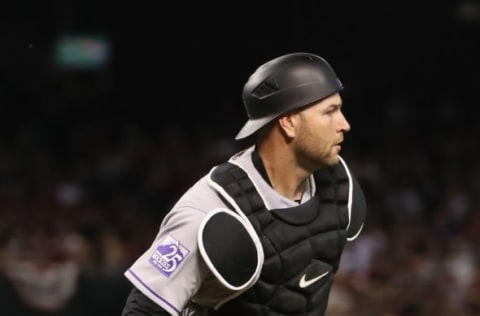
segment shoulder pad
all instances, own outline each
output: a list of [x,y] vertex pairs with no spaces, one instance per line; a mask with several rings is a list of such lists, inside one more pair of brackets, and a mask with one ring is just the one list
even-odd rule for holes
[[366,216],[366,209],[367,207],[365,197],[362,189],[357,179],[350,171],[347,165],[344,160],[340,156],[340,161],[344,167],[349,179],[349,200],[348,204],[349,212],[349,224],[347,228],[347,240],[351,241],[357,238],[361,231],[362,231]]
[[263,250],[259,238],[250,222],[241,218],[238,214],[230,210],[221,208],[210,211],[202,222],[198,234],[198,238],[199,250],[204,260],[209,268],[218,280],[227,288],[233,290],[242,290],[251,286],[258,280],[263,262],[264,258]]

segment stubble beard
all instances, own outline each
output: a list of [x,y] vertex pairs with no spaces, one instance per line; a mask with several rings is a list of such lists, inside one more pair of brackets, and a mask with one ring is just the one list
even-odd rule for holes
[[323,148],[319,146],[313,142],[309,142],[307,137],[303,137],[298,140],[296,147],[296,153],[298,161],[301,167],[312,172],[337,165],[339,162],[338,154],[334,153],[332,148],[324,147]]

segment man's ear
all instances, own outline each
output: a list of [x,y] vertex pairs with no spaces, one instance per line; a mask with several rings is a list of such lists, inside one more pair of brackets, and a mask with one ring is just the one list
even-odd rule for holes
[[279,127],[284,135],[292,139],[295,135],[295,126],[296,122],[295,119],[295,114],[291,112],[285,114],[281,116],[277,119]]

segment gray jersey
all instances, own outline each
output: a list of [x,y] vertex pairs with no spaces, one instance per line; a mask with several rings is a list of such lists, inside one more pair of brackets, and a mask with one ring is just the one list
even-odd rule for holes
[[[159,232],[148,250],[143,253],[124,274],[140,291],[167,311],[172,315],[179,315],[189,301],[192,300],[206,306],[216,307],[228,298],[232,298],[232,293],[223,287],[212,274],[201,256],[198,245],[198,232],[202,222],[208,213],[218,209],[228,208],[211,185],[208,174],[196,183],[182,196],[163,220]],[[291,208],[299,204],[277,193],[263,178],[254,165],[251,157],[254,148],[253,146],[231,157],[230,161],[243,169],[251,179],[263,199],[267,209]],[[307,181],[301,203],[308,201],[315,193],[315,183],[312,176]]]

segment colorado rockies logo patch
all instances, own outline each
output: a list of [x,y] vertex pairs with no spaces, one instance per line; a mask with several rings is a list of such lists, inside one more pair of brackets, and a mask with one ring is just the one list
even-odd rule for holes
[[152,255],[149,260],[150,263],[166,276],[169,277],[174,272],[189,253],[189,250],[184,246],[177,240],[169,235],[162,240],[157,248]]

